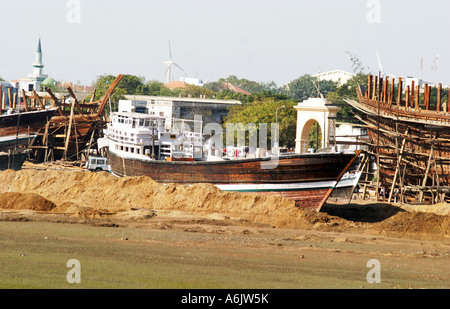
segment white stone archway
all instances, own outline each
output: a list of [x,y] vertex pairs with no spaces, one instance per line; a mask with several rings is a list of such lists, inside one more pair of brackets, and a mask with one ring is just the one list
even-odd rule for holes
[[318,123],[322,133],[322,148],[328,148],[331,139],[335,140],[336,122],[335,118],[339,109],[339,107],[333,105],[322,98],[310,98],[293,107],[297,110],[297,121],[296,144],[295,153],[308,153],[309,134],[314,123]]

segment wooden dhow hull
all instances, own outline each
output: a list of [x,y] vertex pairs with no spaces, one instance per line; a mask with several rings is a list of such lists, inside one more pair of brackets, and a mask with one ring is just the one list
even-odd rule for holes
[[109,149],[108,158],[112,173],[118,176],[147,176],[160,183],[174,183],[183,184],[210,183],[225,191],[247,192],[268,195],[282,196],[294,200],[298,207],[314,209],[319,211],[341,178],[357,157],[359,153],[323,153],[281,156],[277,159],[271,158],[246,159],[215,161],[165,161],[140,159],[126,156]]
[[53,116],[55,114],[56,108],[52,108],[50,109],[46,109],[34,111],[22,112],[16,112],[18,113],[0,115],[0,137],[22,135],[32,134],[37,132],[41,130],[45,125]]
[[369,88],[366,92],[359,88],[358,93],[359,102],[352,100],[345,100],[358,111],[358,118],[365,123],[373,152],[377,159],[380,185],[385,188],[388,195],[388,201],[395,200],[410,203],[432,203],[449,201],[450,191],[450,123],[449,104],[441,99],[443,95],[441,86],[437,87],[437,102],[430,102],[431,86],[424,85],[422,92],[420,87],[408,86],[404,90],[401,78],[395,88],[393,80],[384,80],[369,76]]

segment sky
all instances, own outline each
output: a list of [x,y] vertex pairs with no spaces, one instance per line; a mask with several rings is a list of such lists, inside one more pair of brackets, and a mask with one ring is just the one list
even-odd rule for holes
[[[0,77],[6,80],[25,78],[31,72],[39,37],[42,42],[44,72],[57,80],[91,84],[101,75],[132,74],[150,80],[166,81],[164,61],[169,60],[169,40],[173,59],[184,71],[172,68],[173,79],[178,81],[181,76],[201,78],[205,81],[214,81],[231,75],[259,82],[274,82],[280,87],[303,75],[334,70],[353,71],[349,53],[359,57],[367,72],[379,73],[378,53],[384,72],[400,76],[421,77],[425,80],[441,82],[450,86],[450,39],[448,33],[450,29],[450,0],[318,0],[314,1],[298,0],[188,0],[17,0],[2,1],[0,17]],[[437,70],[432,69],[437,56],[438,60]]]

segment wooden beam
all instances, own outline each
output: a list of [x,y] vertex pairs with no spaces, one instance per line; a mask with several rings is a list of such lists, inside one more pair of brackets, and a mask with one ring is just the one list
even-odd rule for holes
[[79,113],[80,115],[84,114],[82,112],[82,108],[81,108],[77,99],[70,86],[68,86],[67,89],[72,98],[73,98],[75,105],[76,106]]
[[441,107],[441,98],[442,90],[442,86],[441,82],[438,86],[437,99],[437,104],[436,111],[440,111]]
[[397,103],[399,107],[401,103],[402,93],[402,79],[401,76],[399,79],[398,86]]
[[392,78],[390,90],[389,101],[389,106],[391,106],[393,101],[394,96],[395,82],[395,78]]
[[379,99],[382,103],[383,101],[383,87],[384,81],[382,77],[380,77],[380,80],[378,84],[378,101]]
[[372,75],[369,74],[368,77],[368,98],[371,99],[372,97]]
[[6,102],[6,93],[4,92],[2,92],[0,93],[2,97],[2,101],[1,108],[2,111],[6,109],[5,104],[6,104],[5,100]]
[[374,76],[373,91],[373,93],[372,98],[375,99],[379,99],[377,98],[378,96],[377,88],[378,84],[378,76]]
[[64,150],[64,159],[67,159],[67,152],[69,144],[71,133],[72,124],[73,120],[74,112],[75,100],[73,100],[72,103],[71,110],[70,114],[69,125],[66,132],[66,138]]
[[36,100],[41,108],[44,109],[45,109],[45,107],[42,102],[39,96],[35,90],[33,90],[33,95]]
[[[430,154],[429,157],[428,161],[427,166],[424,177],[422,181],[422,187],[425,187],[427,181],[428,175],[431,166],[433,155],[434,157],[434,142],[431,146]],[[421,203],[423,199],[423,191],[420,191],[419,196],[419,203]]]
[[44,135],[42,143],[43,144],[45,148],[44,157],[44,162],[48,161],[47,160],[48,152],[48,133],[50,122],[51,121],[47,121],[47,123],[45,127]]
[[60,105],[58,100],[51,90],[51,89],[47,87],[46,91],[48,92],[53,101],[51,107],[57,107],[57,110],[61,117],[62,116],[63,116]]
[[108,100],[114,91],[116,87],[123,77],[123,75],[121,74],[119,74],[109,88],[105,94],[101,102],[97,112],[97,116],[100,116],[103,112],[107,102],[108,102]]
[[95,94],[96,96],[96,90],[95,88],[91,96],[90,103],[94,102]]
[[384,82],[383,97],[383,102],[386,103],[388,95],[388,91],[389,77],[386,77],[386,78]]
[[3,95],[2,85],[0,83],[0,111],[3,111],[4,108]]
[[10,110],[12,107],[12,94],[10,86],[8,89],[8,103]]
[[409,107],[410,93],[410,87],[411,86],[407,85],[405,93],[405,107],[407,108]]
[[25,111],[29,111],[28,107],[27,96],[25,90],[22,89],[22,96],[24,105]]
[[15,94],[14,92],[13,105],[13,109],[17,108],[16,107],[18,95],[17,91]]
[[[400,166],[404,150],[406,143],[407,138],[405,137],[402,141],[402,145],[400,151],[398,155],[397,161],[397,165],[389,194],[388,203],[390,203],[392,199],[393,193],[397,179],[400,168]],[[407,135],[409,131],[409,127],[406,132],[406,136]]]
[[416,88],[416,92],[415,96],[416,94],[415,103],[415,109],[418,110],[419,110],[420,104],[420,85],[417,85]]
[[428,90],[429,92],[428,84],[425,84],[424,87],[424,99],[425,109],[428,110],[429,110],[429,101]]

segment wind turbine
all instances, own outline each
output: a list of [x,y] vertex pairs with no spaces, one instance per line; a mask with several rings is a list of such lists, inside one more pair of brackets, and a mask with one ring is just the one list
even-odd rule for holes
[[172,60],[172,57],[170,45],[170,40],[169,43],[169,60],[164,62],[164,64],[166,64],[168,66],[163,76],[167,74],[167,82],[168,84],[171,80],[171,66],[174,65],[180,69],[184,72],[184,70],[177,64]]
[[384,76],[384,72],[381,62],[380,57],[378,51],[376,51],[378,62],[380,73],[380,74],[383,79]]

